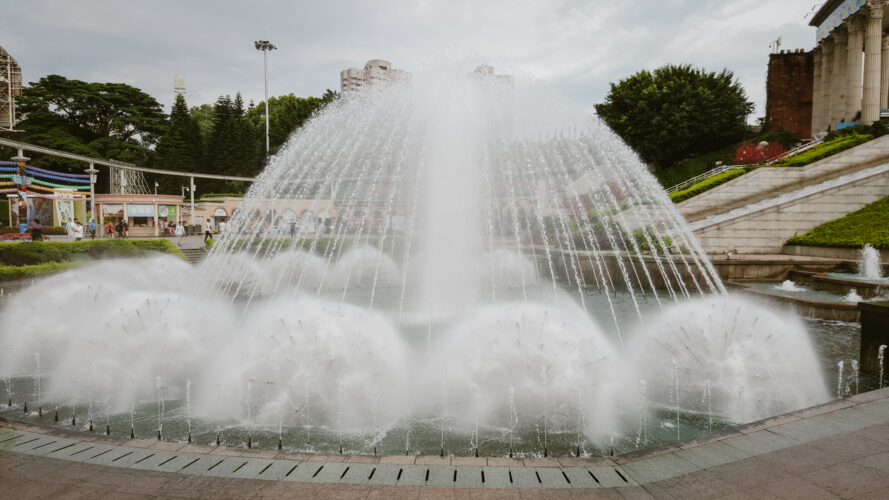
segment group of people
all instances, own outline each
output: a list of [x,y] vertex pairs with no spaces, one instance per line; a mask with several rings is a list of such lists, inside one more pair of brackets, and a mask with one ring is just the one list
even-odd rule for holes
[[[73,220],[69,220],[66,224],[66,232],[70,240],[77,241],[81,241],[84,237],[85,228],[78,218],[74,218]],[[90,219],[88,224],[91,239],[95,239],[97,230],[97,226],[94,220]],[[33,233],[32,238],[33,240]]]
[[127,239],[129,226],[126,220],[119,220],[116,225],[110,220],[106,223],[105,230],[105,238],[113,238],[116,232],[118,238],[122,238]]

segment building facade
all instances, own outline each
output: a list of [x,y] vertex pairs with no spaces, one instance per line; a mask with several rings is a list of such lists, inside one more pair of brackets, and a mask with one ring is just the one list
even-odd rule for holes
[[364,69],[349,68],[341,72],[341,91],[344,93],[357,91],[364,87],[406,80],[410,78],[410,73],[404,70],[397,69],[393,69],[391,62],[384,60],[374,59],[367,62]]
[[814,132],[832,130],[854,123],[870,124],[880,119],[881,111],[889,108],[889,35],[886,31],[886,17],[887,0],[828,0],[821,6],[809,24],[816,28],[816,46],[814,50],[814,68],[812,126]]
[[21,69],[15,59],[6,51],[0,46],[0,130],[6,129],[9,130],[13,129],[16,123],[15,112],[15,97],[21,96],[22,90],[22,74]]
[[814,53],[801,50],[783,51],[770,55],[766,87],[767,91],[766,112],[764,126],[766,130],[788,130],[794,140],[806,139],[812,136],[812,117],[814,70]]

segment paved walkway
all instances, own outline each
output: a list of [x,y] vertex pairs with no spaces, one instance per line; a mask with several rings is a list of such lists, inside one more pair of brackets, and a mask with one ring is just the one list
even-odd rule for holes
[[72,497],[127,497],[238,498],[250,497],[415,498],[537,497],[620,498],[889,498],[889,388],[744,426],[739,429],[696,440],[608,459],[534,459],[321,455],[296,455],[276,452],[218,448],[142,440],[127,440],[7,422],[0,424],[0,496],[7,498]]

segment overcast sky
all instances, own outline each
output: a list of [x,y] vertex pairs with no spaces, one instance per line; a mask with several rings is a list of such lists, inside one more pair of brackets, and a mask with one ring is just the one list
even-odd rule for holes
[[52,73],[86,81],[123,82],[141,88],[170,109],[174,74],[186,75],[189,105],[213,102],[221,94],[243,93],[246,101],[263,99],[262,57],[252,41],[267,38],[280,49],[269,54],[269,94],[321,95],[327,88],[339,90],[339,71],[349,67],[361,67],[371,58],[389,59],[396,68],[421,73],[442,59],[466,61],[468,71],[481,61],[493,65],[500,72],[529,75],[546,83],[580,105],[589,107],[605,98],[609,85],[643,68],[685,63],[715,71],[727,68],[735,73],[756,105],[756,116],[763,115],[769,44],[780,36],[786,49],[812,49],[815,34],[805,17],[818,2],[811,0],[472,0],[327,0],[321,1],[147,0],[0,0],[0,44],[20,62],[26,83]]

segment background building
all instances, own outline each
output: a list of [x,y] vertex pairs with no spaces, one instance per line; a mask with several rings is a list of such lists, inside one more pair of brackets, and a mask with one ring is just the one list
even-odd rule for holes
[[872,123],[880,118],[881,110],[889,109],[889,41],[885,29],[887,0],[827,0],[811,19],[810,25],[816,28],[816,47],[814,51],[814,72],[812,126],[813,131],[835,130],[850,122]]
[[766,130],[788,130],[794,140],[806,139],[812,136],[813,81],[814,77],[814,54],[800,50],[770,54],[766,87],[767,91],[766,112],[764,126]]
[[397,69],[393,69],[391,62],[384,60],[374,59],[367,62],[363,70],[352,68],[341,71],[341,92],[347,92],[356,91],[366,86],[388,83],[410,79],[410,73],[404,70]]

